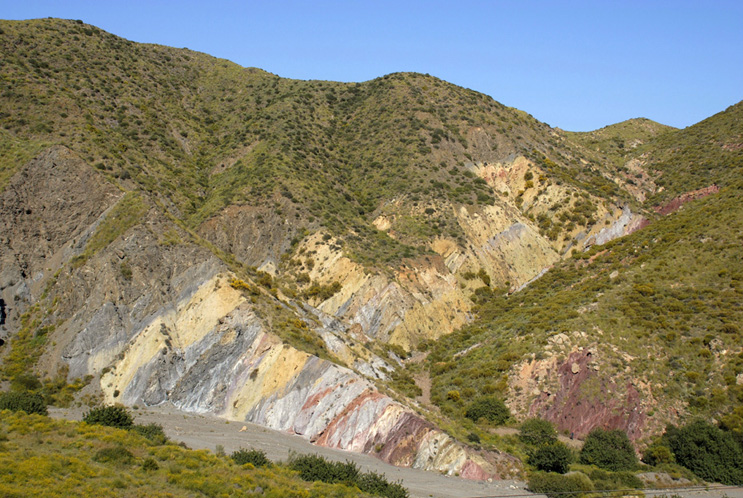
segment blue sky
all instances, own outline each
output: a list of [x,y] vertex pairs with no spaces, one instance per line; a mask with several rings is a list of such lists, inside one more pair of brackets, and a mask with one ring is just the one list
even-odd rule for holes
[[488,94],[504,104],[521,109],[550,124],[567,130],[586,131],[634,117],[646,117],[675,127],[687,127],[743,99],[743,1],[657,1],[649,0],[537,1],[414,0],[275,1],[39,0],[0,0],[0,19],[51,17],[79,19],[133,41],[185,47],[291,78],[363,82],[396,71],[417,71]]

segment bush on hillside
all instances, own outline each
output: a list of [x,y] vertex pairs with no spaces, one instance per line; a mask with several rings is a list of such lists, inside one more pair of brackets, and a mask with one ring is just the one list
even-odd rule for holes
[[580,463],[588,465],[595,465],[603,469],[612,471],[633,470],[637,465],[637,459],[634,448],[627,435],[624,431],[618,430],[607,430],[598,428],[591,431],[587,436],[583,447],[580,453]]
[[536,449],[528,458],[528,463],[540,471],[553,472],[563,474],[567,472],[574,458],[571,450],[562,442],[556,441],[554,443],[543,445]]
[[557,433],[554,427],[549,421],[538,418],[531,418],[526,420],[521,424],[520,431],[518,438],[525,444],[533,446],[540,446],[555,443],[557,440]]
[[509,419],[511,415],[509,410],[502,400],[491,396],[485,396],[477,399],[468,405],[465,414],[466,417],[476,422],[482,419],[486,420],[497,425],[503,424]]
[[143,425],[137,424],[130,427],[131,430],[141,435],[156,444],[165,444],[168,440],[161,425],[154,423]]
[[376,472],[370,472],[359,475],[355,485],[363,492],[368,493],[389,498],[408,498],[408,491],[399,483],[390,483],[384,475],[377,474]]
[[566,475],[544,472],[535,472],[529,475],[528,484],[528,490],[534,493],[544,494],[551,498],[579,498],[584,494],[593,490],[594,487],[590,479],[585,474],[578,472],[571,473]]
[[380,475],[373,472],[361,474],[355,463],[348,461],[344,463],[330,461],[317,455],[290,455],[289,462],[289,467],[298,472],[301,478],[306,481],[321,481],[327,483],[341,483],[358,487],[361,491],[389,498],[408,498],[408,492],[401,484],[388,482],[384,475]]
[[743,450],[736,440],[732,433],[724,431],[702,420],[698,420],[681,428],[671,426],[667,427],[664,437],[668,442],[677,463],[687,468],[706,481],[717,482],[730,485],[738,485],[743,484]]
[[100,406],[92,409],[83,416],[83,421],[89,424],[95,424],[124,429],[132,428],[133,424],[133,418],[123,406]]
[[94,461],[101,463],[129,464],[134,461],[134,456],[129,450],[122,446],[117,446],[113,447],[101,448],[93,457]]
[[262,467],[271,464],[271,462],[266,456],[264,451],[252,449],[253,450],[241,449],[231,454],[231,457],[234,462],[239,465],[244,465],[249,463],[257,467]]
[[353,483],[357,478],[359,474],[358,468],[355,463],[346,461],[345,463],[329,461],[324,458],[317,455],[301,455],[290,458],[289,465],[291,469],[298,471],[302,479],[308,481],[320,481],[328,483]]
[[48,414],[46,404],[42,395],[26,392],[4,392],[0,394],[0,410],[7,409],[13,411],[23,411],[29,414],[38,414],[46,416]]
[[643,462],[651,466],[655,466],[665,464],[671,464],[676,462],[671,448],[662,442],[656,442],[646,448],[643,454],[642,459]]

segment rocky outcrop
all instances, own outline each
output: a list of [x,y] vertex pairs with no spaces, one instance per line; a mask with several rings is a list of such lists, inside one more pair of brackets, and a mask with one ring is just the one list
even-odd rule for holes
[[586,247],[593,245],[602,245],[607,243],[614,239],[628,235],[641,228],[647,225],[648,221],[645,217],[633,213],[627,205],[622,210],[621,216],[614,221],[610,226],[602,229],[595,235],[587,238],[583,245]]
[[[504,162],[471,164],[471,170],[486,181],[493,189],[507,198],[512,206],[518,206],[518,216],[511,216],[524,224],[529,225],[539,239],[541,247],[547,247],[563,256],[569,255],[571,249],[584,250],[594,244],[603,244],[615,238],[625,235],[639,228],[645,219],[633,213],[626,207],[622,209],[605,203],[604,200],[579,191],[575,187],[559,181],[551,181],[542,169],[523,156],[515,156]],[[590,201],[593,207],[588,216],[592,221],[582,226],[571,222],[564,225],[555,233],[547,235],[547,231],[539,232],[534,226],[533,220],[545,217],[550,220],[550,225],[561,220],[574,219],[573,209],[579,201],[583,202]],[[534,274],[525,278],[518,279],[518,287],[533,278]],[[529,241],[528,247],[533,247],[533,242]],[[511,206],[512,212],[517,210]]]
[[[391,335],[416,321],[429,320],[432,336],[443,330],[423,308],[438,309],[452,327],[465,315],[445,308],[450,304],[466,309],[462,294],[452,293],[457,283],[439,255],[403,266],[390,281],[370,275],[344,258],[319,262],[318,268],[338,267],[348,272],[331,274],[328,278],[347,277],[344,287],[355,290],[344,298],[321,303],[318,310],[299,304],[293,310],[266,292],[256,303],[230,285],[231,274],[225,264],[147,203],[130,228],[114,226],[108,218],[125,196],[65,148],[54,148],[44,153],[16,174],[0,196],[3,219],[3,325],[13,334],[19,329],[14,309],[32,305],[40,325],[51,324],[48,345],[37,367],[41,376],[52,376],[64,365],[70,378],[100,375],[100,388],[107,402],[147,405],[169,402],[184,411],[215,414],[230,419],[248,421],[300,435],[320,445],[373,454],[389,462],[475,478],[506,477],[521,471],[517,460],[499,453],[478,453],[459,444],[409,408],[379,392],[371,381],[351,369],[292,348],[271,332],[273,316],[265,311],[278,307],[312,323],[331,351],[373,377],[382,377],[390,367],[373,354],[360,355],[350,345],[358,335],[338,318],[347,318],[352,328],[365,320],[365,332]],[[245,259],[257,262],[279,249],[285,234],[277,237],[277,245],[244,254]],[[102,228],[120,230],[105,247],[90,248],[89,240],[99,240]],[[406,311],[390,319],[400,308]]]
[[631,439],[637,439],[642,436],[647,415],[642,409],[640,393],[632,383],[618,384],[612,379],[602,375],[591,367],[593,352],[589,350],[572,352],[565,361],[556,364],[547,374],[556,377],[556,390],[542,390],[535,398],[529,409],[529,416],[538,416],[554,423],[559,430],[569,432],[577,437],[582,438],[594,428],[620,429],[626,432]]
[[[508,403],[513,413],[522,418],[539,417],[551,421],[558,429],[582,438],[595,428],[620,429],[626,432],[632,440],[639,440],[663,428],[659,425],[664,422],[652,415],[659,402],[651,386],[639,378],[618,371],[608,364],[630,363],[635,359],[613,348],[588,343],[586,333],[576,332],[571,334],[562,333],[553,336],[538,359],[534,358],[524,360],[513,368],[509,376],[509,390]],[[673,414],[668,414],[669,418],[674,419]]]
[[234,255],[240,261],[250,266],[258,267],[265,271],[274,274],[279,262],[280,256],[289,248],[291,239],[296,230],[286,217],[280,215],[277,210],[259,206],[245,206],[233,205],[227,207],[199,227],[199,234],[226,252]]
[[459,221],[471,243],[466,253],[469,268],[475,271],[479,268],[486,269],[498,286],[509,281],[511,287],[518,287],[536,276],[543,270],[559,260],[559,255],[528,221],[514,209],[505,204],[498,204],[471,211],[463,207],[457,212]]
[[[434,239],[430,246],[437,254],[406,260],[390,273],[370,271],[346,257],[334,239],[327,239],[320,231],[307,238],[298,248],[299,253],[312,255],[313,264],[309,274],[311,281],[326,285],[337,281],[342,287],[334,296],[317,305],[320,311],[341,321],[350,329],[356,330],[368,338],[400,345],[408,349],[423,340],[435,339],[457,329],[467,322],[471,304],[467,296],[473,289],[463,288],[459,274],[484,270],[496,286],[508,283],[513,287],[526,283],[556,262],[560,257],[518,211],[503,203],[492,206],[456,209],[455,215],[469,242],[464,246],[445,238]],[[378,218],[378,226],[384,226],[384,219]]]
[[309,275],[312,281],[325,285],[337,281],[341,286],[340,290],[330,298],[318,304],[319,311],[340,321],[347,328],[356,334],[356,340],[364,342],[373,339],[409,347],[425,339],[434,339],[450,332],[466,323],[469,304],[458,284],[457,278],[450,272],[441,256],[433,255],[407,260],[390,273],[372,272],[345,256],[332,239],[325,241],[322,233],[315,233],[302,243],[299,250],[303,253],[312,255],[313,265]]

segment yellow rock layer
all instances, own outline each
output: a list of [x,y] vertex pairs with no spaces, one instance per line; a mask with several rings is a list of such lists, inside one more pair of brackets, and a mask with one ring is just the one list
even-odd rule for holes
[[216,276],[200,286],[194,294],[177,305],[175,310],[169,309],[156,318],[136,336],[124,352],[121,359],[112,370],[101,377],[101,387],[107,402],[111,403],[115,401],[114,392],[118,390],[123,392],[133,379],[139,369],[151,361],[163,348],[167,347],[166,340],[170,341],[171,347],[184,348],[202,338],[217,326],[219,320],[237,307],[244,299],[241,293],[229,286],[225,276]]
[[276,393],[282,393],[293,378],[299,374],[310,356],[306,353],[280,343],[276,340],[264,335],[260,340],[255,340],[257,344],[271,342],[270,346],[252,367],[250,374],[247,379],[238,379],[242,383],[231,394],[226,404],[226,411],[223,416],[236,420],[245,420],[247,413],[261,401]]

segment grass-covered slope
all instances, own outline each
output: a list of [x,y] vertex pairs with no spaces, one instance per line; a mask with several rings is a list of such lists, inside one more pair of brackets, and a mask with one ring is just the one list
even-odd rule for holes
[[189,450],[173,443],[157,444],[131,431],[77,422],[53,420],[45,416],[3,411],[0,420],[0,463],[4,470],[0,479],[1,496],[30,497],[88,496],[95,497],[190,497],[195,496],[218,497],[243,496],[252,493],[273,497],[347,497],[368,496],[356,488],[343,485],[304,481],[285,465],[275,464],[257,468],[251,464],[239,465],[227,457],[220,457],[206,450]]
[[621,168],[624,164],[626,156],[635,149],[656,137],[674,129],[674,128],[643,118],[636,118],[613,124],[591,132],[567,132],[567,136],[572,140],[582,145],[588,149],[601,155],[603,159],[608,160],[616,167]]
[[661,135],[650,141],[644,151],[646,167],[656,178],[655,182],[660,188],[656,195],[648,199],[648,203],[655,205],[660,204],[688,191],[700,189],[711,185],[726,186],[737,182],[743,174],[743,102],[739,102],[725,110],[688,128]]

